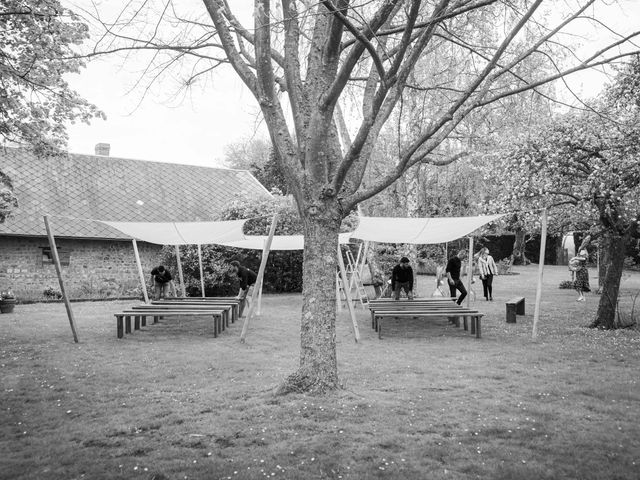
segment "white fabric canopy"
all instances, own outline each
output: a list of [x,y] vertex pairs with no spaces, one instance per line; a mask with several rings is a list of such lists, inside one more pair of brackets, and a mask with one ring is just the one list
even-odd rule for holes
[[[466,236],[482,226],[503,216],[503,214],[468,217],[414,218],[380,217],[359,217],[359,225],[353,233],[340,234],[340,243],[345,244],[351,238],[383,243],[436,244],[447,242]],[[263,250],[267,236],[263,235],[243,235],[243,227],[246,220],[227,221],[193,222],[121,222],[101,221],[104,223],[135,239],[162,245],[207,244],[218,244],[232,247]],[[304,248],[304,237],[300,235],[283,235],[274,237],[270,250],[300,250]]]
[[215,244],[244,240],[243,227],[246,220],[198,222],[122,222],[100,221],[135,239],[151,243],[163,245],[206,244]]
[[[275,235],[271,245],[271,250],[277,250],[281,251],[290,250],[302,250],[304,247],[304,235]],[[222,243],[223,245],[231,247],[240,248],[262,250],[268,238],[266,235],[252,236],[246,235],[243,240]],[[350,233],[339,234],[339,243],[344,244],[349,243]]]
[[503,214],[469,217],[413,218],[379,217],[359,217],[359,224],[357,228],[350,236],[362,240],[384,243],[431,244],[445,243],[465,236],[486,224],[501,218]]

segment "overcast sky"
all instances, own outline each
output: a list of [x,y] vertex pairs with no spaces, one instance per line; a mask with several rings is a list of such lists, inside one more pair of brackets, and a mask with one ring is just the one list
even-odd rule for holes
[[[168,102],[165,95],[150,95],[140,103],[140,91],[129,92],[139,77],[140,66],[131,61],[125,63],[116,57],[92,61],[80,75],[69,76],[69,81],[83,96],[104,111],[107,116],[107,121],[96,120],[90,125],[72,125],[69,129],[69,151],[76,153],[92,153],[97,142],[111,143],[111,156],[207,166],[221,166],[225,144],[242,141],[255,135],[266,138],[266,131],[261,122],[258,106],[250,93],[230,68],[221,68],[203,85],[194,87],[182,101]],[[620,10],[609,10],[603,13],[615,28],[623,32],[629,32],[640,25],[640,0],[622,0]],[[594,95],[602,88],[603,76],[582,74],[569,79],[573,88],[588,96]],[[254,1],[234,0],[231,4],[246,17]],[[114,11],[125,2],[101,0],[97,3],[101,9]],[[62,0],[68,6],[89,8],[91,0]],[[183,4],[193,4],[190,8],[204,8],[199,0],[178,0]],[[594,41],[601,41],[607,34],[603,32],[587,32]],[[175,85],[167,77],[166,92],[175,91]],[[155,91],[164,89],[160,83]]]

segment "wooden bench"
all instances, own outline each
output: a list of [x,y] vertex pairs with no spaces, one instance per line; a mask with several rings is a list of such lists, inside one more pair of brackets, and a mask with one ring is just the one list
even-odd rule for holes
[[222,320],[219,331],[224,331],[229,324],[229,318],[232,311],[232,307],[228,305],[167,305],[141,304],[132,307],[131,309],[143,311],[152,310],[160,310],[170,312],[184,310],[193,310],[218,311],[222,312]]
[[233,304],[237,305],[238,309],[238,317],[242,316],[246,302],[246,299],[240,300],[235,297],[176,297],[171,299],[167,299],[168,301],[179,302],[196,303],[221,302],[229,304]]
[[158,323],[160,317],[165,316],[208,316],[213,318],[214,328],[214,338],[217,338],[219,332],[221,331],[225,310],[219,309],[189,309],[185,308],[179,309],[167,309],[147,308],[145,309],[131,309],[120,312],[114,314],[117,322],[117,338],[123,338],[123,333],[132,333],[131,324],[131,318],[134,317],[134,330],[139,330],[141,326],[146,326],[146,317],[153,316],[153,323]]
[[418,309],[423,310],[430,310],[459,309],[464,308],[456,304],[449,298],[445,299],[434,299],[406,301],[382,301],[370,302],[369,307],[371,312],[372,324],[372,328],[377,329],[374,311],[394,310],[414,310]]
[[382,339],[382,320],[385,318],[412,317],[420,318],[449,317],[460,318],[464,318],[464,329],[467,330],[467,319],[471,318],[471,334],[475,334],[477,338],[481,338],[481,319],[484,314],[474,310],[462,309],[464,310],[450,309],[452,310],[433,311],[417,310],[413,311],[409,310],[389,310],[375,312],[375,323],[379,338]]
[[506,323],[516,323],[516,315],[525,315],[525,297],[513,297],[506,302]]
[[[228,308],[231,312],[231,323],[234,323],[239,317],[239,309],[240,301],[218,300],[209,300],[209,299],[201,301],[181,300],[169,300],[152,301],[150,305],[165,306],[172,306],[193,307],[199,308],[205,306],[216,308]],[[227,327],[229,324],[227,321]]]

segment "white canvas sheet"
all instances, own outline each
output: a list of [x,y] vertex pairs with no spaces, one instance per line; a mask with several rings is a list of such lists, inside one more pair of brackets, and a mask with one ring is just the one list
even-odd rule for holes
[[[302,250],[304,247],[304,235],[275,235],[271,245],[271,250],[277,250],[281,251],[290,250]],[[231,247],[262,250],[267,240],[268,236],[264,235],[258,236],[253,236],[246,235],[243,240],[222,243],[223,245]],[[343,244],[348,243],[351,236],[350,232],[345,234],[340,234],[339,239],[340,243]]]
[[376,217],[366,217],[360,216],[358,228],[350,236],[358,239],[383,243],[434,244],[449,242],[465,236],[486,224],[496,220],[504,215],[493,215],[468,217],[418,218]]
[[246,220],[232,220],[234,221],[200,222],[121,222],[101,221],[104,223],[135,239],[151,243],[163,245],[205,244],[217,244],[245,239],[243,232],[243,227]]

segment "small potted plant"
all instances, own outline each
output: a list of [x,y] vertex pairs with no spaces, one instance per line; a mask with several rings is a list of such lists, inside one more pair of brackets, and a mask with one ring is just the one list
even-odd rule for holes
[[0,313],[11,313],[13,310],[16,303],[16,299],[15,295],[9,290],[0,292]]

